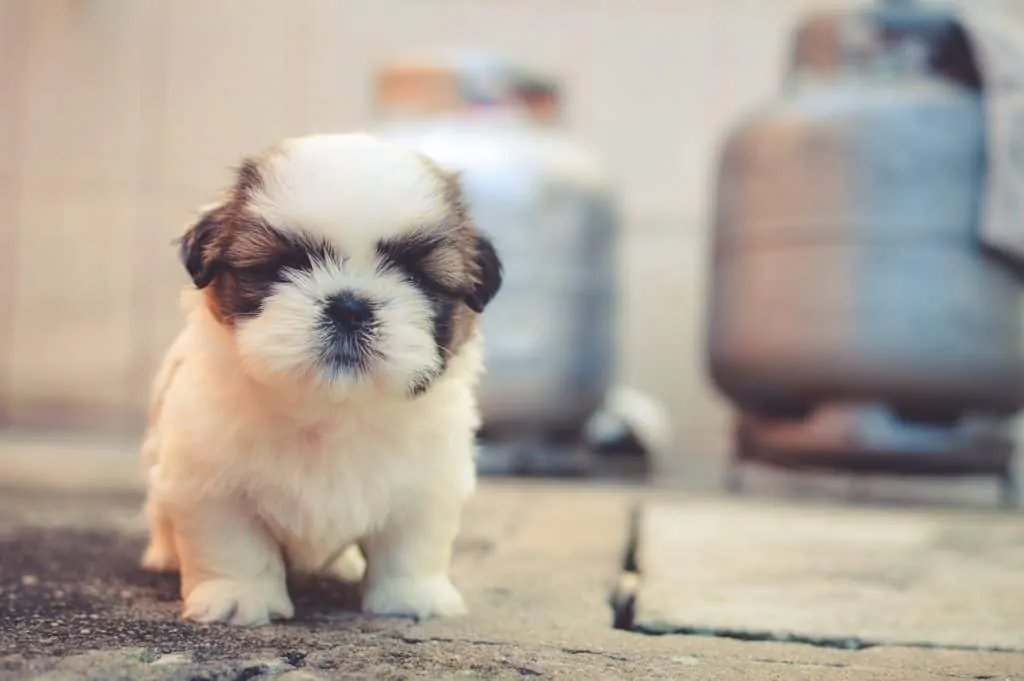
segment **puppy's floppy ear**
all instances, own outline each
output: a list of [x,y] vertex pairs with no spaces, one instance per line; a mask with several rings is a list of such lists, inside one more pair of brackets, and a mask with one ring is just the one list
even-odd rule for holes
[[468,307],[477,313],[481,313],[497,293],[502,284],[503,268],[501,261],[491,240],[477,231],[473,225],[463,193],[461,172],[455,169],[438,167],[435,162],[424,156],[425,162],[439,172],[444,181],[446,189],[446,198],[452,208],[457,222],[474,232],[472,251],[473,266],[476,272],[473,284],[464,299]]
[[209,210],[203,212],[198,219],[186,232],[178,243],[179,257],[197,288],[202,289],[209,285],[216,276],[220,264],[217,256],[215,239],[220,226],[215,211]]
[[467,305],[475,312],[481,313],[494,297],[501,287],[503,276],[503,265],[491,240],[483,235],[478,234],[475,238],[475,258],[479,273],[471,293],[466,298]]

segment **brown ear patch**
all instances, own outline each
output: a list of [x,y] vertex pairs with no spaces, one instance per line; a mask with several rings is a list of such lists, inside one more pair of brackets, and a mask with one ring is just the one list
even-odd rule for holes
[[218,252],[220,245],[219,235],[220,223],[215,216],[215,212],[203,214],[186,232],[178,242],[179,258],[197,289],[202,289],[207,287],[217,275],[219,259]]
[[244,159],[239,167],[236,171],[236,179],[234,187],[235,198],[243,202],[252,196],[255,191],[263,187],[263,178],[260,169],[260,162],[252,156]]
[[440,169],[435,163],[434,167],[443,180],[445,191],[445,200],[449,208],[453,233],[462,262],[461,270],[467,287],[465,302],[474,312],[480,313],[493,298],[501,287],[503,274],[502,263],[490,239],[480,233],[471,218],[467,202],[462,189],[459,173]]
[[439,344],[447,355],[455,354],[461,346],[473,337],[478,324],[478,315],[501,286],[501,263],[489,240],[480,233],[472,219],[458,172],[442,168],[424,155],[424,162],[441,181],[444,201],[448,208],[448,218],[440,230],[444,237],[443,247],[437,249],[424,260],[424,266],[434,273],[434,277],[451,283],[450,289],[457,298],[456,304],[434,310],[447,318],[435,320],[435,339],[445,341]]
[[236,180],[221,202],[205,213],[203,217],[182,239],[183,260],[197,287],[203,289],[209,309],[222,323],[231,324],[239,318],[257,313],[276,283],[283,280],[283,270],[309,268],[314,257],[327,258],[329,249],[288,237],[251,214],[246,207],[253,194],[263,186],[260,159],[246,158],[236,171]]
[[262,178],[257,161],[246,158],[236,171],[235,183],[217,203],[202,210],[198,218],[186,231],[179,242],[179,257],[197,288],[204,289],[222,272],[225,258],[224,248],[231,234],[237,231],[237,223],[243,215],[245,203],[255,190],[262,186]]

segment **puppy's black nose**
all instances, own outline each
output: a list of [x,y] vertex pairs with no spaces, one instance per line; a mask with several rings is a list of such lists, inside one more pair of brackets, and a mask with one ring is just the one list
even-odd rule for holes
[[332,324],[340,331],[351,333],[368,328],[374,320],[374,313],[372,305],[367,301],[349,293],[342,293],[332,297],[327,301],[325,311]]

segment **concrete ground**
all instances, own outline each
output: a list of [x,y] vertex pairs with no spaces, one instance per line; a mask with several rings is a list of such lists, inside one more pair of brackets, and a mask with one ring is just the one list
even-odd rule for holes
[[[796,643],[774,640],[743,640],[743,631],[707,631],[708,635],[648,634],[613,628],[637,623],[625,594],[643,592],[644,575],[632,572],[629,557],[644,551],[634,545],[636,508],[688,502],[674,491],[578,483],[486,482],[468,510],[453,566],[454,579],[466,595],[472,613],[464,618],[422,622],[367,618],[355,612],[357,598],[353,588],[324,580],[305,580],[291,585],[298,616],[291,623],[253,630],[198,626],[178,621],[175,578],[145,574],[135,566],[144,541],[136,460],[126,443],[6,437],[0,441],[0,679],[157,679],[249,681],[253,679],[638,679],[836,679],[1024,679],[1024,641],[998,652],[974,646],[919,645],[910,647],[875,642],[854,651],[825,642]],[[741,518],[750,501],[702,500],[701,514]],[[699,546],[678,560],[701,559]],[[611,593],[617,593],[619,611],[613,611]]]

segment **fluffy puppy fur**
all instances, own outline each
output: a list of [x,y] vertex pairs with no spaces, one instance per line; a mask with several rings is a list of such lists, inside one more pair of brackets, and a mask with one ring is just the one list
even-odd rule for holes
[[167,353],[155,382],[143,457],[148,483],[146,512],[152,536],[142,564],[153,570],[180,570],[184,618],[253,626],[294,614],[285,581],[286,571],[327,571],[362,579],[363,609],[370,613],[423,617],[459,614],[465,605],[446,574],[463,504],[475,486],[474,434],[479,424],[473,391],[483,364],[477,317],[501,286],[501,265],[492,245],[471,223],[456,179],[419,154],[362,133],[294,138],[240,165],[235,183],[189,227],[180,244],[180,256],[195,286],[186,293],[188,322]]

